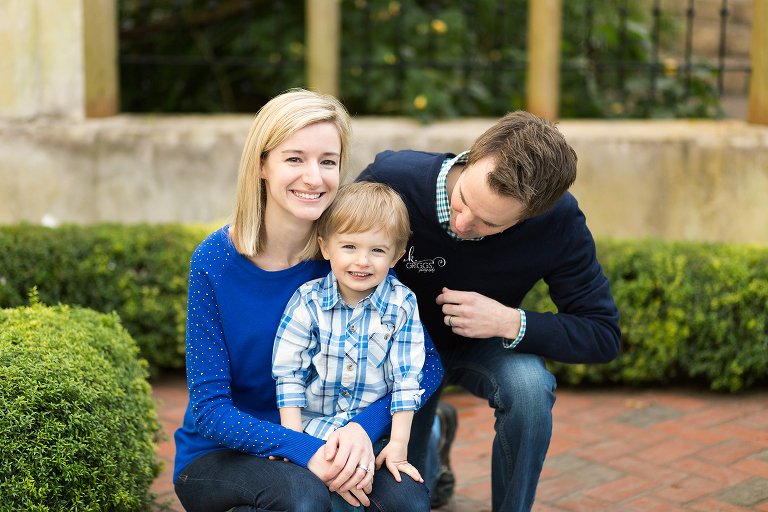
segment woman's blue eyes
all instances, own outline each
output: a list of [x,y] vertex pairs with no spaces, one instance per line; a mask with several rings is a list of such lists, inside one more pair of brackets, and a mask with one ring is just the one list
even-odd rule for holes
[[[335,161],[331,160],[323,160],[322,162],[321,160],[321,165],[326,166],[336,166],[339,164]],[[286,159],[286,162],[295,163],[300,163],[302,162],[301,158],[297,157],[290,157]]]

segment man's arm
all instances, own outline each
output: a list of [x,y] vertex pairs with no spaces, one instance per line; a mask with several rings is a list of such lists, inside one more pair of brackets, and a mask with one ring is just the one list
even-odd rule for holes
[[583,215],[572,198],[572,203],[566,205],[559,214],[557,229],[551,230],[562,235],[551,243],[560,248],[544,278],[549,288],[551,297],[558,309],[558,313],[524,311],[502,304],[495,300],[475,292],[444,289],[437,299],[444,315],[443,322],[452,328],[455,333],[470,338],[502,337],[507,339],[506,345],[521,352],[532,353],[560,362],[593,364],[610,362],[618,355],[621,336],[618,310],[611,294],[608,280],[603,273],[596,256],[594,241],[588,229]]
[[441,306],[445,316],[444,323],[450,327],[456,334],[470,338],[482,338],[501,337],[512,340],[518,339],[521,329],[521,313],[519,309],[506,306],[494,300],[475,292],[458,291],[444,288],[436,300],[437,304]]

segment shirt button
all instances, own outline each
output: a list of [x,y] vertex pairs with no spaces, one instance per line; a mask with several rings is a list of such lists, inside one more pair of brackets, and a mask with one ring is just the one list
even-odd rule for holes
[[348,391],[344,391],[343,394],[344,397],[349,397],[350,395]]
[[353,366],[352,364],[348,364],[346,368],[348,371],[352,371],[353,370]]
[[384,336],[384,340],[388,340],[390,336],[389,332],[388,334],[387,332]]
[[356,328],[353,324],[350,328],[351,333],[352,332],[355,332],[356,330]]

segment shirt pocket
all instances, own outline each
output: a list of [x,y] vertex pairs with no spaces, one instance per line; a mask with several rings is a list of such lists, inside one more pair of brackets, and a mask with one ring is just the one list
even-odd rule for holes
[[386,325],[382,325],[380,330],[370,333],[368,339],[368,350],[367,361],[368,365],[372,366],[379,369],[387,358],[391,342],[393,327]]

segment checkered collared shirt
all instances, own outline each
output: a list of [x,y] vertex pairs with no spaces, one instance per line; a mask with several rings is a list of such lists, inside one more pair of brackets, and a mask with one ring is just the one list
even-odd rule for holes
[[273,354],[273,376],[277,381],[277,407],[301,407],[304,432],[325,440],[331,432],[342,426],[374,401],[392,392],[391,412],[419,409],[421,402],[420,383],[425,356],[424,335],[414,294],[391,274],[366,298],[353,307],[341,298],[335,276],[331,272],[326,277],[303,284],[289,301],[278,328]]
[[[448,196],[446,182],[448,173],[455,164],[465,165],[468,159],[469,151],[465,151],[452,158],[446,158],[441,166],[437,179],[436,192],[436,203],[438,220],[442,227],[454,240],[463,241],[479,241],[485,237],[480,237],[469,239],[462,239],[453,232],[450,227],[450,200]],[[525,333],[526,325],[526,316],[524,310],[519,309],[521,316],[521,325],[518,337],[514,340],[503,338],[503,346],[506,348],[514,348],[522,340]]]

